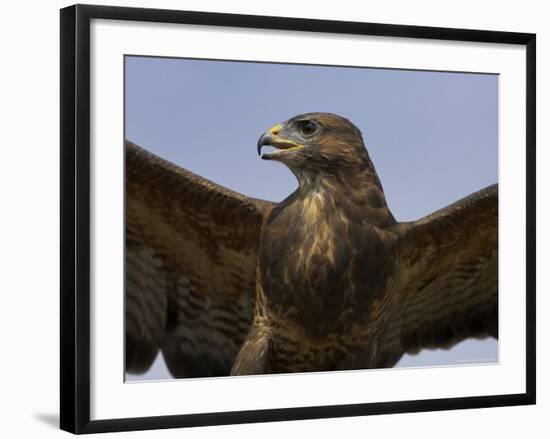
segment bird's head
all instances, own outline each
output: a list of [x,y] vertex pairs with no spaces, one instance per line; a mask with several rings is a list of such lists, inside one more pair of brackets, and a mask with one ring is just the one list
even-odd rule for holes
[[[296,116],[280,124],[275,125],[260,137],[257,146],[258,152],[264,160],[276,160],[284,163],[297,175],[306,174],[310,175],[327,173],[332,174],[344,172],[371,166],[371,164],[359,129],[348,120],[340,116],[329,113],[309,113]],[[276,149],[274,151],[261,154],[263,148],[268,146]]]

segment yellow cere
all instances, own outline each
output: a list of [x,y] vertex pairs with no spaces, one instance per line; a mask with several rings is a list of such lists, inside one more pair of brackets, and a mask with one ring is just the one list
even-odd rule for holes
[[278,124],[269,129],[268,133],[271,135],[277,136],[281,130],[282,129],[282,125],[280,124]]

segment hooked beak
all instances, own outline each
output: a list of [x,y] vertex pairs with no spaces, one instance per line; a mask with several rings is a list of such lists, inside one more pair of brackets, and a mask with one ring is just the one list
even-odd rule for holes
[[258,141],[257,146],[258,155],[260,155],[263,146],[271,146],[279,150],[269,153],[265,153],[261,155],[262,159],[270,160],[276,157],[294,150],[300,149],[304,147],[304,145],[295,142],[289,139],[285,139],[279,136],[281,125],[276,125],[261,136]]

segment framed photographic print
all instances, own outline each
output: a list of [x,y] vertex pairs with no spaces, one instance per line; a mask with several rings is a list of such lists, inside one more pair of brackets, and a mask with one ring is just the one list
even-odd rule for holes
[[535,34],[196,12],[78,5],[61,9],[61,429],[83,433],[514,405],[535,404]]

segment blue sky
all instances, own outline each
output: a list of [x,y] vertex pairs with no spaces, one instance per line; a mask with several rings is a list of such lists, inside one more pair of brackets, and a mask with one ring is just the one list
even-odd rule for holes
[[[250,196],[276,201],[282,200],[296,188],[296,180],[283,164],[259,160],[255,149],[258,137],[268,128],[299,113],[321,111],[337,113],[353,121],[362,132],[367,148],[381,179],[389,206],[399,221],[418,219],[498,180],[498,75],[377,69],[371,68],[336,67],[142,57],[126,57],[125,88],[125,137],[149,150],[215,182]],[[405,356],[398,366],[422,366],[497,361],[497,342],[492,340],[462,342],[450,351],[423,351],[415,356]],[[156,379],[169,377],[160,357],[150,372],[138,379]]]

